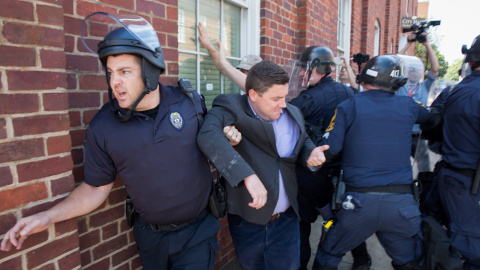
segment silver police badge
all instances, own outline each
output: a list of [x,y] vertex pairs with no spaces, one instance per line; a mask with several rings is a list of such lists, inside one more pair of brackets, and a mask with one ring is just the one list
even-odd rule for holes
[[169,118],[170,118],[170,122],[173,126],[175,128],[178,130],[181,130],[183,127],[183,119],[181,115],[177,112],[171,112]]

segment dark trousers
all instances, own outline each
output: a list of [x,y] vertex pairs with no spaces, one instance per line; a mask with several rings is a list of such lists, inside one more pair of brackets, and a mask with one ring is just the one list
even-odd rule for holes
[[461,174],[451,169],[445,167],[440,169],[439,182],[439,194],[449,222],[450,236],[458,252],[465,258],[464,269],[480,269],[480,191],[476,194],[471,194],[470,190],[472,183],[473,177],[469,177]]
[[228,214],[228,221],[231,235],[235,248],[237,257],[245,270],[259,270],[272,269],[297,270],[299,266],[299,226],[298,219],[291,207],[276,220],[265,225],[261,225],[248,222],[241,217],[237,215]]
[[220,226],[218,220],[209,214],[204,218],[199,220],[177,231],[161,231],[155,232],[141,220],[136,219],[133,229],[135,240],[144,270],[175,269],[213,269],[215,261],[216,255],[219,249],[219,245],[217,241],[217,233]]
[[325,241],[322,242],[319,250],[316,255],[316,262],[320,265],[329,265],[335,267],[340,263],[344,254],[361,243],[375,233],[387,253],[392,259],[392,264],[398,266],[407,264],[414,261],[421,256],[423,247],[422,242],[423,238],[421,230],[421,216],[418,205],[411,194],[393,195],[373,195],[353,192],[349,192],[355,201],[356,206],[355,210],[349,210],[341,209],[336,214],[337,222],[327,233]]

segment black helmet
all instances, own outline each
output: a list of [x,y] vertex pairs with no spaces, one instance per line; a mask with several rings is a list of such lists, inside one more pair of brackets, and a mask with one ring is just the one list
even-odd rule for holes
[[[87,28],[84,32],[83,26],[90,27],[98,26],[101,22],[105,22],[105,15],[108,21],[105,25],[110,29],[114,29],[106,35],[104,39],[98,45],[98,56],[105,70],[108,86],[109,98],[112,102],[112,91],[110,84],[110,78],[106,67],[107,57],[113,55],[125,54],[138,55],[142,60],[141,69],[142,77],[145,87],[144,91],[137,99],[127,113],[125,114],[115,108],[110,101],[112,111],[117,118],[123,121],[128,120],[131,114],[144,96],[154,90],[158,87],[159,76],[165,71],[164,56],[156,33],[152,26],[144,19],[137,15],[129,15],[125,14],[119,15],[114,15],[103,12],[95,12],[86,16],[81,25],[81,39],[83,43],[91,52],[95,53],[88,45],[84,38],[84,33],[92,33],[97,32]],[[96,38],[93,35],[91,39]]]
[[464,62],[475,62],[480,61],[480,35],[478,35],[474,40],[470,48],[471,49],[467,49],[467,45],[463,45],[462,48],[462,54],[466,54]]
[[311,46],[301,53],[299,61],[302,65],[307,66],[310,62],[309,66],[312,68],[316,67],[316,71],[319,73],[325,73],[330,74],[332,71],[334,65],[335,65],[333,52],[329,48],[321,46]]
[[[146,88],[147,93],[156,89],[158,85],[159,75],[163,73],[165,69],[164,58],[160,43],[154,50],[146,45],[126,29],[123,26],[112,31],[106,35],[103,41],[98,44],[98,57],[106,69],[106,61],[108,56],[122,54],[131,54],[140,56],[142,59],[142,78]],[[107,73],[107,82],[109,79]],[[158,39],[155,34],[154,38]]]
[[389,92],[393,92],[397,91],[400,87],[406,84],[407,80],[403,73],[403,69],[402,64],[399,58],[394,55],[382,55],[371,58],[366,64],[363,68],[360,74],[357,75],[356,81],[358,84],[363,83],[372,85],[380,88],[381,90]]

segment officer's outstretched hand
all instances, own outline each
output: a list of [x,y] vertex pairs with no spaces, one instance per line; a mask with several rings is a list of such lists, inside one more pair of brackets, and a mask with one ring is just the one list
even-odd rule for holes
[[235,146],[240,143],[240,142],[242,138],[241,133],[236,129],[237,128],[233,125],[229,126],[225,126],[223,130],[227,138],[232,146]]
[[20,249],[23,243],[28,236],[33,234],[47,229],[50,225],[49,219],[47,215],[42,212],[34,215],[23,218],[18,221],[15,226],[10,229],[6,234],[0,246],[0,250],[5,251],[10,251],[12,245],[16,247],[16,249]]
[[262,183],[256,174],[253,174],[244,179],[245,185],[248,191],[252,197],[253,198],[253,202],[249,203],[250,207],[258,209],[262,207],[266,204],[267,200],[267,191]]
[[329,147],[328,145],[324,145],[314,148],[314,149],[311,153],[307,161],[307,165],[310,167],[312,167],[321,166],[326,160],[324,153],[324,151],[325,151],[329,149]]

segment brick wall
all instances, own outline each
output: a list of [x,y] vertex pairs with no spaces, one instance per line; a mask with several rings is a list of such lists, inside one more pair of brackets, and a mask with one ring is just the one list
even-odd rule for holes
[[[147,19],[157,31],[165,55],[166,73],[160,77],[163,84],[176,84],[178,74],[177,11],[177,0],[149,0],[3,0],[0,12],[0,224],[0,238],[20,218],[49,208],[64,199],[75,186],[83,180],[84,140],[87,126],[97,111],[108,99],[104,74],[98,60],[80,43],[79,30],[83,18],[95,10],[113,13],[136,13]],[[124,200],[126,193],[121,180],[117,179],[113,189],[105,202],[95,211],[82,217],[57,223],[46,231],[30,236],[20,251],[0,252],[0,269],[141,269],[132,233],[124,218]],[[261,56],[283,66],[288,60],[295,59],[307,46],[320,45],[335,49],[336,41],[338,5],[336,0],[284,0],[270,1],[262,0],[261,5]],[[400,11],[404,15],[406,0],[352,0],[351,53],[363,52],[373,54],[373,21],[378,17],[382,28],[381,53],[385,51],[392,39],[398,44],[399,33],[395,29]],[[217,256],[216,269],[228,269],[235,257],[226,219],[222,219],[218,237],[221,249]],[[416,3],[409,2],[409,12],[415,11]]]

